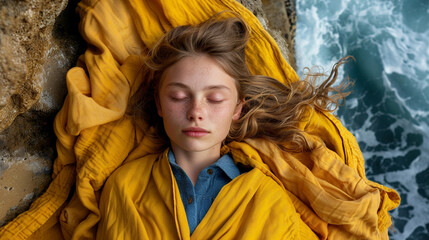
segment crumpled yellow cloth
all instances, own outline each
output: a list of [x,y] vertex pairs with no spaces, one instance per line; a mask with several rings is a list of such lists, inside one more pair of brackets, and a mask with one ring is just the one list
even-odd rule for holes
[[[97,239],[179,239],[304,239],[309,240],[318,238],[295,210],[294,205],[282,186],[257,154],[249,145],[242,143],[235,143],[246,151],[244,152],[235,148],[231,148],[233,158],[237,161],[254,168],[248,172],[240,175],[222,188],[209,210],[191,236],[184,207],[181,199],[179,190],[168,160],[167,150],[162,154],[154,154],[132,160],[130,159],[110,176],[103,188],[103,192],[100,201],[100,212],[102,216],[97,229]],[[223,153],[229,151],[225,146]]]
[[[99,202],[100,191],[108,177],[127,159],[140,159],[152,153],[156,147],[133,124],[130,118],[125,115],[128,99],[144,81],[139,76],[144,55],[166,31],[175,26],[198,23],[223,10],[231,10],[240,14],[252,28],[251,39],[246,50],[246,56],[252,73],[270,76],[282,82],[298,81],[296,73],[283,58],[275,42],[263,28],[254,15],[234,0],[84,0],[77,6],[81,17],[80,30],[88,45],[88,49],[78,62],[78,66],[70,70],[67,75],[68,95],[61,110],[56,117],[54,125],[57,141],[58,156],[54,164],[53,180],[46,192],[32,204],[31,208],[0,229],[0,239],[94,239],[100,216]],[[316,149],[308,153],[295,154],[280,152],[271,143],[258,139],[247,140],[243,143],[232,143],[228,146],[233,154],[244,155],[251,159],[257,159],[268,167],[260,167],[286,192],[302,220],[321,239],[373,239],[387,236],[386,230],[391,223],[388,211],[398,206],[400,201],[399,195],[393,190],[365,179],[364,160],[354,137],[329,113],[311,112],[306,120],[301,123],[300,128],[305,130],[311,143]]]

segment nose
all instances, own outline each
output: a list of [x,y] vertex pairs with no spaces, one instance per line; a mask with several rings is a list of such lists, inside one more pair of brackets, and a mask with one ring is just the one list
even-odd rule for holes
[[196,100],[194,100],[190,106],[187,113],[187,119],[190,121],[200,121],[204,120],[204,108],[202,103]]

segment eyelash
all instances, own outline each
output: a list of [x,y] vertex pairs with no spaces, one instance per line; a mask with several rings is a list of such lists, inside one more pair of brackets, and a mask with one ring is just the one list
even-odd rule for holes
[[[171,100],[174,102],[179,102],[184,101],[188,99],[188,97],[179,98],[171,97]],[[218,104],[222,103],[224,100],[215,100],[207,99],[207,100],[209,103]]]
[[223,100],[212,100],[208,99],[208,102],[216,104],[219,104],[223,102]]
[[171,97],[171,100],[175,102],[183,101],[184,100],[189,99],[187,97],[179,98]]

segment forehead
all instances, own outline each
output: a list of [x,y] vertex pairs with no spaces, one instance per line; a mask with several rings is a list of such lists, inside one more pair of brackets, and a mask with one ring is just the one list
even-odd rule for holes
[[170,85],[172,83],[180,83],[189,87],[198,89],[200,88],[204,88],[211,85],[222,85],[227,87],[231,89],[235,89],[235,80],[223,70],[223,69],[214,59],[210,57],[205,55],[199,56],[191,56],[183,58],[165,70],[163,77],[161,87]]

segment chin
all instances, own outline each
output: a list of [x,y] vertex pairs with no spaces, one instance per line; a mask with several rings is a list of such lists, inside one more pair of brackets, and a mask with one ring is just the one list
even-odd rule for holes
[[209,149],[212,147],[198,146],[187,146],[185,147],[186,146],[182,147],[181,148],[189,152],[201,152]]
[[213,144],[191,143],[185,144],[187,143],[178,145],[177,146],[186,151],[191,152],[200,152],[208,150],[215,148],[218,144]]

